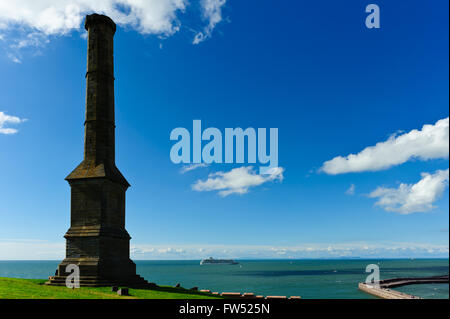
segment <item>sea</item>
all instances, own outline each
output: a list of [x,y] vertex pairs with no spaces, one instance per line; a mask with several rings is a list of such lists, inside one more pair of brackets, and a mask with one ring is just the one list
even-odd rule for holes
[[[350,299],[375,298],[358,290],[358,282],[364,282],[368,275],[365,271],[368,265],[374,264],[379,266],[381,279],[400,277],[415,277],[445,275],[449,273],[449,259],[348,259],[332,260],[328,259],[314,260],[235,260],[240,263],[236,265],[200,265],[200,260],[185,260],[181,261],[155,260],[150,261],[136,260],[137,273],[149,281],[162,285],[175,286],[178,282],[182,287],[189,288],[195,287],[220,292],[249,292],[266,296],[280,295],[285,296],[300,296],[306,299]],[[0,277],[45,279],[54,274],[58,261],[0,261]],[[427,284],[425,285],[413,285],[395,288],[400,291],[428,299],[449,299],[449,284]]]

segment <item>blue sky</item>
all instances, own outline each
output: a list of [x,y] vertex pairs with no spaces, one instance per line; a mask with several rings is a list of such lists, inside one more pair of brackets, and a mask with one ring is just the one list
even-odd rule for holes
[[[0,120],[0,259],[60,259],[64,257],[64,234],[70,222],[70,188],[64,179],[82,160],[85,98],[86,40],[81,21],[85,14],[94,11],[109,14],[119,25],[115,38],[116,164],[132,186],[127,193],[126,227],[132,237],[132,257],[138,259],[186,259],[213,256],[223,257],[281,258],[371,256],[394,257],[448,257],[449,200],[448,179],[449,54],[447,1],[377,1],[381,15],[381,29],[366,29],[366,1],[277,1],[199,1],[170,0],[138,8],[122,5],[128,1],[107,0],[99,7],[80,1],[64,1],[44,2],[23,0],[15,3],[0,1]],[[170,160],[170,132],[178,126],[191,130],[194,119],[200,119],[204,128],[279,128],[279,166],[283,168],[282,178],[259,180],[255,164],[214,164],[184,172]],[[217,183],[235,178],[253,183],[243,194],[220,195]],[[198,191],[192,186],[217,172],[208,188]]]

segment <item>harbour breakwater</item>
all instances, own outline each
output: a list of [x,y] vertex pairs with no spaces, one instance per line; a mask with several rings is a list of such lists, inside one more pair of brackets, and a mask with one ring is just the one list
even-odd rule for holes
[[362,283],[358,283],[358,287],[360,290],[377,297],[384,299],[422,299],[422,298],[397,291],[385,288],[382,288],[374,285]]
[[443,276],[423,277],[394,278],[390,279],[382,280],[376,283],[371,284],[363,283],[359,283],[358,287],[360,290],[372,295],[385,299],[424,299],[413,295],[406,294],[395,290],[390,289],[390,288],[416,284],[422,284],[449,283],[449,278],[448,274]]

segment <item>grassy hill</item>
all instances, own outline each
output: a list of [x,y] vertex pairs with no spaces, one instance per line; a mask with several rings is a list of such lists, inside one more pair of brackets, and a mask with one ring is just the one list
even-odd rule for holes
[[222,297],[181,288],[165,287],[164,286],[150,290],[138,289],[129,289],[130,296],[120,296],[116,293],[111,291],[111,287],[82,287],[78,289],[70,289],[66,287],[48,286],[44,284],[46,280],[7,278],[0,277],[0,299],[91,299],[217,299]]

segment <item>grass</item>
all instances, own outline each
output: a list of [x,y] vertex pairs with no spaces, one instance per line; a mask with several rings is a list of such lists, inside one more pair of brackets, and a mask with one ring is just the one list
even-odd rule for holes
[[145,289],[129,289],[130,296],[119,296],[116,292],[112,292],[110,287],[82,287],[78,289],[70,289],[66,287],[52,286],[43,285],[46,280],[32,279],[4,278],[0,277],[0,299],[220,299],[222,297],[200,292],[188,290],[183,288],[176,288],[164,286],[149,290]]

